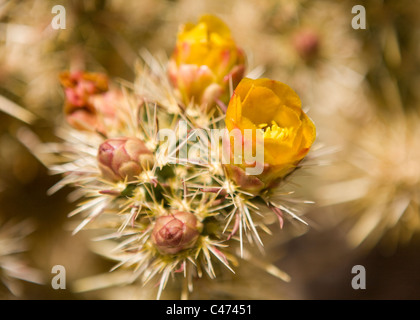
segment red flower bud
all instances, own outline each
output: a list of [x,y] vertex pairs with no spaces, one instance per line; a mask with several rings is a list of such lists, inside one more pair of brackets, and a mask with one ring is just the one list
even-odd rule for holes
[[152,240],[155,246],[161,254],[175,254],[185,249],[193,248],[199,236],[202,226],[195,216],[194,214],[186,212],[177,212],[166,216],[162,216],[157,219],[152,234]]
[[147,148],[143,141],[137,138],[131,138],[123,137],[121,138],[116,138],[108,139],[100,145],[97,158],[99,167],[104,177],[113,181],[118,181],[127,179],[127,181],[131,181],[143,171],[143,168],[152,168],[154,159],[152,152]]
[[309,61],[316,57],[319,51],[320,43],[320,38],[318,34],[314,31],[308,29],[304,29],[299,31],[293,38],[293,44],[298,54],[305,60]]
[[98,129],[97,118],[97,111],[92,101],[92,97],[102,94],[108,91],[108,78],[105,74],[76,71],[77,72],[62,72],[60,75],[60,81],[64,89],[66,100],[64,110],[66,118],[70,125],[80,130],[91,130]]

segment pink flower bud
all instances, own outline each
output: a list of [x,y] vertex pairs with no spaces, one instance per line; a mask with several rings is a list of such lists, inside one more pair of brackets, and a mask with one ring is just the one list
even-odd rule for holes
[[319,51],[320,41],[319,35],[315,31],[306,29],[300,31],[293,37],[293,45],[296,51],[300,56],[303,60],[309,61],[316,57]]
[[62,72],[60,75],[60,81],[62,86],[63,86],[66,99],[64,109],[67,121],[75,128],[81,130],[94,130],[99,128],[97,117],[97,111],[92,102],[92,97],[102,94],[108,91],[108,78],[105,74],[76,71],[77,72]]
[[153,167],[153,153],[145,146],[144,142],[137,138],[131,138],[123,137],[121,138],[116,138],[108,139],[100,145],[97,158],[99,167],[104,177],[113,181],[118,181],[127,179],[127,181],[132,181],[145,169]]
[[152,234],[152,242],[161,254],[175,254],[183,250],[193,248],[198,238],[202,228],[202,224],[197,219],[194,214],[186,212],[175,212],[175,213],[157,218]]

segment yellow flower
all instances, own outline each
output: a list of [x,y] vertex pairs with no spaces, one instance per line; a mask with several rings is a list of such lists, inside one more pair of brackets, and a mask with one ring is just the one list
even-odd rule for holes
[[[302,110],[299,96],[288,86],[280,82],[268,79],[261,79],[255,80],[244,78],[236,88],[228,106],[225,122],[229,132],[235,129],[239,129],[243,139],[242,145],[246,148],[252,147],[254,154],[257,145],[263,142],[263,172],[258,175],[245,175],[244,169],[250,164],[243,163],[237,165],[231,162],[226,166],[228,174],[240,187],[253,193],[257,193],[264,189],[275,186],[279,181],[294,170],[298,164],[307,154],[316,137],[316,130],[314,124]],[[252,145],[246,140],[245,129],[249,129],[253,132]],[[230,144],[230,154],[232,159],[234,144]]]
[[234,88],[242,78],[245,70],[244,64],[245,60],[243,51],[237,47],[232,37],[229,29],[224,22],[212,15],[203,15],[197,24],[188,23],[182,26],[178,34],[176,46],[169,62],[169,76],[172,83],[178,92],[183,103],[187,105],[193,100],[195,104],[206,105],[208,109],[212,107],[217,99],[227,103],[229,96],[229,83],[231,79]]

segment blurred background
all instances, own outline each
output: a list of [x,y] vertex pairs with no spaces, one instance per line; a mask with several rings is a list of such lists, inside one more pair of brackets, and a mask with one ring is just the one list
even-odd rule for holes
[[[304,170],[298,180],[298,194],[316,203],[305,208],[309,229],[288,222],[282,231],[267,239],[267,254],[279,268],[293,277],[291,283],[284,283],[255,270],[255,266],[244,263],[238,271],[239,276],[221,280],[215,287],[198,286],[192,298],[250,299],[420,299],[420,293],[420,130],[420,6],[414,1],[287,1],[164,0],[0,1],[0,299],[123,299],[149,296],[140,294],[141,288],[120,288],[84,293],[72,291],[71,282],[108,271],[114,265],[89,251],[89,235],[83,232],[72,237],[67,214],[77,205],[68,201],[69,187],[47,196],[48,189],[61,179],[52,175],[22,144],[22,131],[29,129],[42,141],[55,141],[54,128],[61,123],[64,97],[57,76],[62,70],[79,69],[107,73],[111,78],[133,81],[140,50],[146,49],[153,54],[172,54],[179,25],[188,21],[196,22],[203,13],[217,14],[230,27],[237,44],[245,50],[248,58],[248,70],[263,68],[264,76],[284,82],[296,90],[317,127],[317,147],[313,154],[317,164]],[[66,266],[67,290],[51,289],[52,269],[54,265]],[[351,285],[353,265],[363,265],[366,270],[366,290],[354,290]],[[66,28],[56,30],[51,27],[52,9],[57,3],[65,8]],[[352,7],[362,4],[366,14],[366,29],[354,29],[351,22],[359,13],[352,13]]]

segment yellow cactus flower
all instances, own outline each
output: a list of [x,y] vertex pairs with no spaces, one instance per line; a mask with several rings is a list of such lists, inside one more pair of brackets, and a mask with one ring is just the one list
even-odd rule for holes
[[244,64],[245,62],[243,51],[237,47],[226,24],[217,17],[210,15],[203,15],[197,24],[188,23],[182,26],[177,38],[176,46],[169,62],[169,77],[172,83],[184,104],[187,105],[193,101],[197,104],[206,106],[209,110],[218,99],[226,103],[229,98],[229,85],[231,80],[234,87],[239,83],[243,76],[245,68]]
[[[316,137],[316,130],[314,124],[302,110],[299,96],[288,86],[280,82],[268,79],[261,79],[255,80],[244,78],[236,88],[228,106],[225,122],[229,132],[235,129],[239,129],[242,135],[244,149],[251,146],[255,152],[256,144],[263,143],[264,148],[263,169],[262,173],[258,175],[245,175],[244,169],[250,165],[245,163],[239,164],[230,163],[226,165],[227,171],[233,180],[243,189],[253,193],[257,193],[264,189],[275,186],[279,181],[294,170],[298,164],[307,154]],[[251,130],[253,134],[252,141],[246,141],[245,129]],[[230,144],[231,159],[233,159],[233,144]]]

